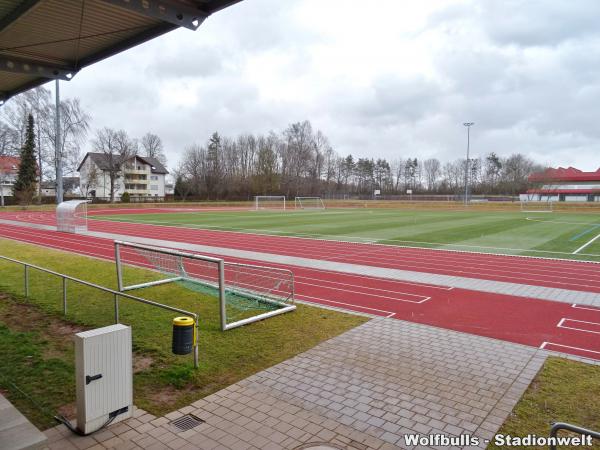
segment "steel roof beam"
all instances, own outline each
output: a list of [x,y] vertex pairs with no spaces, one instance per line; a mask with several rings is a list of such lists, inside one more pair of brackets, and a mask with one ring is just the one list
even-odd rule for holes
[[63,67],[53,66],[36,61],[10,57],[4,55],[0,55],[0,71],[23,74],[50,79],[59,79],[68,81],[71,80],[77,71],[66,69]]
[[195,31],[210,14],[200,6],[195,7],[184,4],[176,0],[103,0],[103,1],[119,7],[121,7],[145,16],[175,25],[187,28]]

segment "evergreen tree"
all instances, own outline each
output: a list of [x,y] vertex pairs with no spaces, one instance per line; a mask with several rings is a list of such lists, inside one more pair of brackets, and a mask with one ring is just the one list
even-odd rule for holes
[[22,204],[31,204],[36,189],[37,171],[35,148],[34,123],[33,115],[29,114],[27,124],[25,141],[20,153],[20,164],[17,178],[13,188],[15,197]]

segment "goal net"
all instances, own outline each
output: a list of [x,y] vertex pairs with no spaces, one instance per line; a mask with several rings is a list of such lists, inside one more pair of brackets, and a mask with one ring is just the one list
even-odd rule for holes
[[56,215],[57,231],[73,233],[79,233],[87,231],[87,200],[68,200],[60,203],[56,209]]
[[[224,331],[294,310],[294,284],[293,273],[289,270],[263,266],[228,262],[223,259],[115,240],[115,258],[117,269],[117,279],[119,291],[125,291],[146,288],[167,283],[176,283],[186,289],[218,298],[221,327]],[[146,279],[140,279],[140,273],[130,270],[128,266],[148,267],[154,271],[142,276]]]
[[255,210],[286,210],[286,196],[255,196]]
[[552,200],[542,200],[538,201],[530,200],[521,200],[521,212],[553,212],[553,204]]
[[295,209],[325,209],[325,206],[321,198],[322,197],[295,197]]

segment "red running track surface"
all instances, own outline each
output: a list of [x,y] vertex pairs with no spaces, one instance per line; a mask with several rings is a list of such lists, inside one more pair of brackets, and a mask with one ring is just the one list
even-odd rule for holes
[[[207,230],[168,226],[94,220],[89,222],[89,230],[213,246],[347,263],[446,275],[499,281],[600,293],[600,263],[499,255],[383,245],[263,235],[236,232]],[[19,212],[1,215],[0,218],[55,225],[54,212],[36,213]],[[173,210],[156,208],[144,210],[127,210],[131,212],[168,212]],[[103,210],[95,213],[109,214],[114,210]]]
[[[570,353],[600,360],[600,333],[596,332],[600,326],[600,309],[534,299],[398,281],[365,276],[282,265],[273,265],[290,269],[295,273],[297,298],[305,301],[383,316],[387,316],[405,320],[537,347],[545,343],[548,349]],[[113,242],[105,239],[25,228],[0,224],[0,236],[13,239],[109,260],[114,260]],[[228,258],[228,261],[252,263],[257,261]]]

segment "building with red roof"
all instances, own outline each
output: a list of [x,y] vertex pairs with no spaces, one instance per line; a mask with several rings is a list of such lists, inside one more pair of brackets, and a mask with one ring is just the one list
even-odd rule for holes
[[594,172],[585,172],[572,167],[564,168],[560,167],[556,169],[549,168],[542,172],[534,173],[529,176],[529,182],[534,186],[521,196],[523,200],[546,201],[546,200],[557,201],[588,201],[592,202],[596,201],[600,201],[600,168]]
[[0,195],[7,196],[13,196],[13,186],[16,180],[18,174],[18,170],[20,165],[20,158],[11,156],[0,156]]

